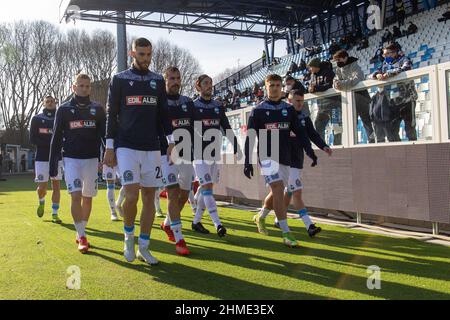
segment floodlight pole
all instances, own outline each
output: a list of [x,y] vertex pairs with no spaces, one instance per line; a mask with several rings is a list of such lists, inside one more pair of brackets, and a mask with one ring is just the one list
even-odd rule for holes
[[128,68],[127,63],[127,38],[126,31],[125,16],[125,12],[117,12],[117,18],[118,16],[120,22],[117,25],[117,71],[120,72],[125,70]]

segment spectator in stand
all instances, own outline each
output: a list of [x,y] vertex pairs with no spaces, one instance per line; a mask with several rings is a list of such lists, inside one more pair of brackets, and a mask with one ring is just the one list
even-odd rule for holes
[[393,10],[394,12],[394,16],[395,16],[398,23],[398,27],[400,27],[404,25],[404,23],[406,16],[406,12],[404,2],[403,0],[394,0]]
[[240,99],[241,93],[239,89],[235,89],[235,91],[233,95],[232,104],[232,109],[235,110],[240,109],[240,105],[241,105]]
[[[336,75],[333,82],[333,86],[336,90],[345,91],[349,91],[360,82],[364,80],[364,74],[361,68],[358,64],[358,59],[354,57],[350,57],[346,50],[340,50],[333,56],[333,60],[337,62]],[[363,90],[361,91],[355,91],[355,104],[356,116],[361,118],[369,141],[369,143],[375,143],[375,137],[374,132],[369,115],[370,96],[367,90]]]
[[383,62],[384,58],[383,57],[383,47],[381,47],[377,49],[374,56],[370,59],[370,63],[373,64],[380,62]]
[[255,82],[252,90],[252,99],[254,99],[257,95],[259,88],[259,87],[257,83],[258,82]]
[[382,34],[381,43],[382,41],[381,45],[383,46],[384,44],[385,43],[393,40],[393,34],[388,30],[390,29],[386,29],[383,35]]
[[303,71],[307,69],[307,67],[306,62],[302,59],[301,59],[299,67],[299,70],[303,72]]
[[[308,91],[313,94],[316,93],[324,92],[333,87],[333,82],[335,75],[333,71],[331,63],[322,61],[317,58],[311,60],[308,64],[311,74]],[[330,120],[333,109],[340,108],[340,97],[335,96],[318,99],[318,113],[315,122],[315,128],[323,140],[325,140],[325,130]],[[341,145],[341,138],[342,134],[339,133],[334,136],[334,145]]]
[[292,61],[288,71],[289,74],[293,74],[297,72],[299,68],[298,69],[298,65],[294,62],[296,61]]
[[403,35],[400,28],[398,26],[394,26],[393,29],[393,39],[395,40],[402,37]]
[[[404,120],[406,135],[409,141],[413,141],[417,140],[417,136],[415,127],[416,123],[415,118],[415,108],[417,97],[418,97],[414,81],[398,82],[397,87],[399,91],[399,96],[393,100],[394,111],[392,125],[392,131],[395,135],[395,141],[401,141],[399,134],[401,121]],[[385,59],[381,67],[375,72],[371,76],[372,79],[383,81],[396,76],[412,68],[411,60],[402,52],[398,46],[394,44],[390,44],[385,48],[383,52]]]
[[411,21],[410,20],[408,27],[408,29],[406,29],[406,35],[408,35],[408,36],[417,32],[417,30],[419,30],[415,24]]
[[360,41],[357,48],[358,51],[365,49],[369,47],[369,42],[367,38],[368,37],[363,37]]
[[263,50],[262,59],[261,57],[262,61],[262,64],[263,68],[266,66],[267,62],[267,57],[266,52],[267,51]]
[[330,45],[329,50],[329,55],[332,56],[338,51],[341,49],[341,48],[338,43],[337,43],[335,38],[333,38]]
[[306,89],[300,81],[296,79],[291,76],[287,76],[285,80],[285,98],[287,99],[288,96],[291,91],[296,90],[302,90],[305,94],[306,90]]
[[445,21],[450,20],[450,5],[449,5],[446,12],[442,14],[442,18],[440,18],[439,17],[438,22],[447,22]]

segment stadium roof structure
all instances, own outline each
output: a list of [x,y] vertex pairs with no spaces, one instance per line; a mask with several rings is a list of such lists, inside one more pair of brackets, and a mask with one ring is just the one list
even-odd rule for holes
[[180,30],[265,39],[286,39],[287,29],[301,26],[307,19],[323,13],[328,8],[333,8],[343,0],[206,0],[94,0],[71,0],[62,2],[60,7],[62,20],[80,19],[90,21],[114,23],[161,28],[175,30]]

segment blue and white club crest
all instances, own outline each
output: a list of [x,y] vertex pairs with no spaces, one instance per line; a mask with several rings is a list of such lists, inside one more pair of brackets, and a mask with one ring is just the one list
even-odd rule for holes
[[186,104],[182,104],[181,109],[182,107],[183,112],[187,112],[187,105]]
[[287,109],[283,109],[282,111],[282,115],[286,117],[288,114],[288,113]]
[[150,87],[155,90],[156,90],[157,84],[156,86],[156,81],[155,80],[151,80],[150,83]]
[[304,120],[305,119],[301,120],[301,125],[304,126],[306,125],[306,121]]
[[96,109],[95,108],[91,108],[90,110],[90,114],[94,116],[96,115]]
[[217,115],[218,114],[220,113],[220,109],[217,107],[214,109]]

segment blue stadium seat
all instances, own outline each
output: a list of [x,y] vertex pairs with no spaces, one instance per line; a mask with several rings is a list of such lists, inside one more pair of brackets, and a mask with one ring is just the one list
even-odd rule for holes
[[417,62],[415,63],[414,63],[412,67],[414,68],[412,69],[418,69],[419,68],[419,64],[421,63]]
[[428,45],[424,44],[420,46],[419,51],[426,51],[428,49]]

